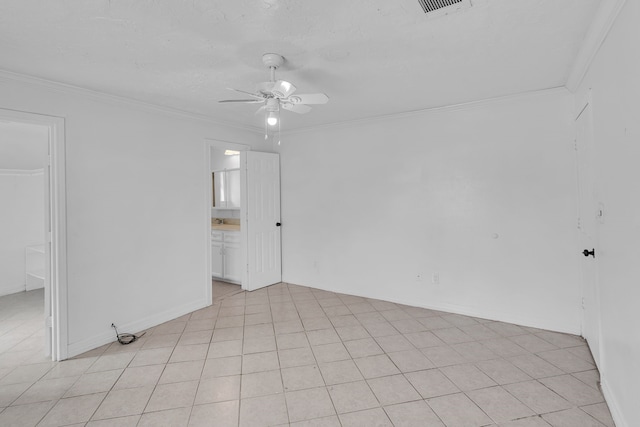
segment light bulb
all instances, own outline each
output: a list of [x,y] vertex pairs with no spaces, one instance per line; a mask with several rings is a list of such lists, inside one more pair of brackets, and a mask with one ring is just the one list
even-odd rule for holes
[[269,113],[268,117],[267,118],[267,124],[271,126],[273,126],[277,125],[278,121],[278,118],[276,114],[274,113]]

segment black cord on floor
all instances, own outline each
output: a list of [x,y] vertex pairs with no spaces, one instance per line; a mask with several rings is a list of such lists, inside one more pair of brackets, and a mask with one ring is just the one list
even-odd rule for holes
[[146,332],[143,332],[141,335],[137,336],[133,334],[124,333],[122,334],[118,333],[117,327],[112,323],[112,327],[114,328],[118,342],[123,345],[126,345],[136,341],[136,340],[145,335]]

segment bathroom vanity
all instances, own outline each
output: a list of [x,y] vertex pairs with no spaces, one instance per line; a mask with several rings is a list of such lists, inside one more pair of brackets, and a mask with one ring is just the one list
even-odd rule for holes
[[212,225],[211,236],[211,263],[212,277],[224,281],[240,284],[242,279],[242,261],[240,239],[240,226],[229,224]]

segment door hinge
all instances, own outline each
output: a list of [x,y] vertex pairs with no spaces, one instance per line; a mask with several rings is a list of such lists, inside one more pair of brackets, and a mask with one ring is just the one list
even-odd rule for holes
[[574,151],[578,151],[578,148],[577,139],[574,139]]
[[247,273],[249,273],[250,269],[249,271],[249,265],[247,262],[247,271],[246,269]]
[[46,327],[51,328],[52,326],[52,318],[53,317],[50,316],[46,317],[45,322]]
[[47,236],[48,238],[48,242],[51,243],[52,241],[52,232],[50,231],[46,234],[49,236]]
[[584,310],[585,308],[585,301],[584,296],[581,300],[581,305]]
[[51,155],[48,155],[47,158],[48,165],[51,166],[52,162],[52,158]]

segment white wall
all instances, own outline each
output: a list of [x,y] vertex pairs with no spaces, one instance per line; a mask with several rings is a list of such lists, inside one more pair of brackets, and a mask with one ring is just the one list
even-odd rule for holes
[[9,174],[0,170],[0,232],[0,283],[0,296],[25,290],[25,246],[40,245],[44,243],[44,182],[42,174],[32,175],[25,175]]
[[640,409],[637,404],[640,393],[640,318],[638,306],[640,301],[640,195],[638,188],[640,181],[640,104],[640,58],[637,54],[637,42],[640,38],[640,4],[636,1],[627,1],[577,93],[575,99],[583,99],[588,88],[592,89],[595,153],[597,176],[597,196],[605,207],[605,223],[599,226],[600,244],[596,249],[599,272],[601,333],[601,378],[606,397],[618,426],[640,426]]
[[[563,89],[538,94],[472,105],[285,135],[282,144],[283,281],[314,287],[574,333],[580,333],[579,303],[580,293],[576,241],[575,165],[571,121],[572,97]],[[439,273],[440,285],[432,284],[432,274]]]
[[32,112],[64,117],[66,130],[68,292],[70,356],[113,339],[113,330],[109,327],[113,321],[124,330],[161,322],[205,305],[206,259],[205,253],[210,237],[204,232],[208,219],[206,199],[208,174],[205,168],[205,138],[232,141],[257,147],[262,138],[252,132],[231,128],[114,100],[106,97],[85,96],[74,91],[51,89],[47,86],[0,79],[0,108]]

